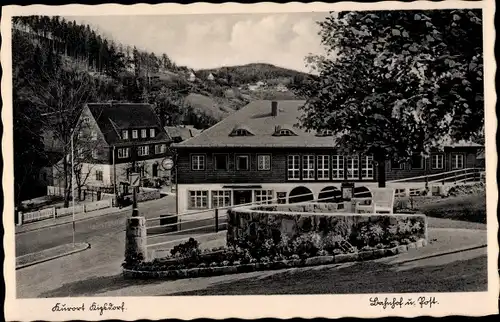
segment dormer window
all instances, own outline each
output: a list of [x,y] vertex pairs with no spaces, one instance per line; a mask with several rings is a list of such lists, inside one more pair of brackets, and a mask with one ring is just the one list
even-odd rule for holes
[[122,139],[124,140],[128,140],[128,130],[122,130]]
[[147,136],[147,130],[146,129],[142,129],[141,132],[141,138],[146,138]]
[[252,136],[254,135],[249,129],[242,126],[243,127],[235,127],[231,133],[230,132],[230,136]]
[[285,129],[281,130],[279,130],[278,133],[278,135],[283,136],[291,136],[295,134],[292,131]]
[[287,128],[284,128],[276,127],[275,132],[273,135],[276,136],[296,136],[296,134],[291,130]]
[[137,139],[138,137],[138,131],[136,130],[132,130],[132,137],[133,139]]
[[150,137],[153,138],[155,137],[155,129],[153,128],[151,129],[150,130]]

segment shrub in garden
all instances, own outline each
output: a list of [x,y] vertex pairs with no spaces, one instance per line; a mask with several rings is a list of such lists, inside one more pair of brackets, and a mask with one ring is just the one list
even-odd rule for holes
[[391,241],[389,245],[391,248],[396,247],[400,245],[399,241],[395,240]]
[[176,258],[180,258],[187,262],[198,262],[201,252],[198,242],[194,238],[190,238],[187,242],[182,243],[175,246],[171,250],[171,255]]

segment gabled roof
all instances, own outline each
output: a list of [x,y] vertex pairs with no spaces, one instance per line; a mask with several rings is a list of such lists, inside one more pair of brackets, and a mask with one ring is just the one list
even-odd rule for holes
[[201,133],[201,131],[190,126],[165,126],[164,128],[170,138],[174,139],[179,138],[183,141],[191,138]]
[[[241,109],[235,112],[212,127],[204,131],[197,136],[174,146],[179,148],[188,147],[334,147],[336,142],[334,137],[317,137],[314,132],[307,132],[297,127],[298,119],[301,114],[300,107],[304,105],[306,101],[298,100],[286,100],[278,101],[278,112],[276,116],[272,115],[272,100],[259,100],[250,103]],[[252,136],[231,136],[230,134],[234,129],[243,124],[246,128],[251,129]],[[273,136],[277,126],[290,128],[297,136]]]
[[153,105],[140,103],[89,103],[87,106],[95,119],[108,144],[121,142],[121,130],[154,128],[157,129],[157,134],[154,140],[169,140],[168,136],[161,126],[159,121],[153,109]]
[[[299,147],[322,148],[334,148],[339,142],[339,135],[326,135],[312,131],[306,131],[298,127],[297,124],[302,113],[300,109],[305,103],[305,101],[299,100],[286,100],[278,101],[278,112],[276,116],[272,116],[272,101],[268,100],[259,100],[250,103],[241,109],[233,113],[212,127],[204,131],[200,135],[172,146],[180,148],[199,147],[269,147],[276,148]],[[457,143],[450,142],[445,144],[446,147],[473,147],[478,148],[483,146],[475,143],[461,141]],[[234,129],[242,127],[248,129],[253,135],[247,136],[237,136],[231,135]],[[284,136],[274,135],[277,128],[292,130],[297,135],[291,136]]]

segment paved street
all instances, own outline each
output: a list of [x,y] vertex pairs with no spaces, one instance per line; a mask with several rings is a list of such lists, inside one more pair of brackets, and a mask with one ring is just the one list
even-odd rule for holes
[[[125,228],[126,218],[131,215],[131,209],[127,208],[119,212],[82,221],[76,222],[76,226],[75,242],[89,242],[93,247],[97,246],[111,236],[124,232]],[[16,234],[16,256],[39,251],[60,245],[72,242],[72,223],[61,225],[24,233]],[[148,218],[158,217],[163,214],[171,213],[175,213],[175,196],[167,196],[160,199],[141,203],[139,203],[139,208],[140,214]],[[156,221],[151,223],[151,226],[160,224]]]
[[[433,253],[446,251],[452,245],[459,248],[481,245],[486,242],[486,230],[456,229],[432,229],[429,234],[431,244],[424,248],[399,256],[366,262],[261,272],[171,281],[153,280],[124,280],[121,274],[121,267],[124,251],[124,233],[118,229],[89,238],[93,248],[82,252],[15,271],[17,278],[17,296],[23,298],[87,296],[137,296],[174,295],[248,294],[339,293],[380,292],[429,291],[479,291],[485,288],[487,278],[486,247],[435,257]],[[189,235],[167,237],[172,241]],[[315,283],[318,279],[324,282]]]

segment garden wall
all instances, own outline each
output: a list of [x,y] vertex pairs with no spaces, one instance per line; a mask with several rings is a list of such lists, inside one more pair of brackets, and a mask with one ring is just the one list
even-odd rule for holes
[[287,239],[307,238],[320,240],[323,244],[345,240],[355,247],[374,246],[380,244],[389,244],[393,242],[409,242],[421,239],[427,240],[427,223],[425,215],[403,214],[375,214],[327,213],[328,208],[334,206],[315,204],[303,204],[299,205],[286,205],[252,206],[235,208],[228,211],[228,222],[227,241],[228,245],[239,245],[243,243],[254,243],[271,240],[278,244],[285,235]]
[[[157,189],[156,189],[140,188],[144,191],[137,193],[137,201],[140,202],[152,200],[159,199],[161,198],[161,194],[159,190]],[[128,201],[132,203],[132,195],[128,195],[123,198],[130,200]]]

